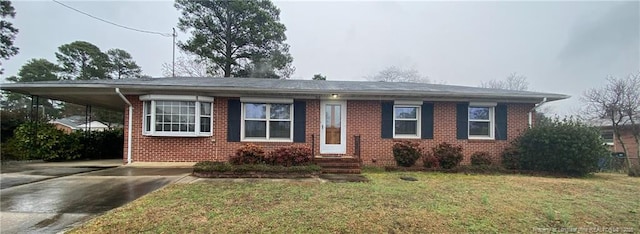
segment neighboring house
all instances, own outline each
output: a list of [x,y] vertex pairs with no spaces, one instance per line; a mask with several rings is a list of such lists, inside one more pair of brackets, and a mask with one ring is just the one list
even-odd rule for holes
[[638,144],[636,143],[632,133],[632,126],[627,124],[621,125],[620,131],[621,139],[617,139],[614,133],[613,128],[610,123],[600,125],[601,135],[605,143],[609,148],[613,152],[624,152],[622,145],[623,142],[627,150],[627,155],[631,160],[631,161],[636,163],[640,163],[638,159]]
[[65,132],[66,133],[70,133],[74,131],[103,131],[109,129],[108,126],[98,121],[92,121],[88,123],[85,116],[71,116],[63,118],[49,121],[49,123],[53,124],[56,128]]
[[392,145],[399,140],[413,141],[428,149],[444,142],[461,145],[465,156],[463,163],[469,163],[471,153],[478,151],[487,151],[497,159],[501,151],[516,137],[531,124],[532,111],[536,103],[566,99],[567,95],[534,92],[505,90],[435,84],[339,81],[284,80],[241,78],[148,78],[144,79],[67,81],[3,84],[2,89],[30,95],[35,95],[85,105],[99,106],[125,111],[125,131],[124,158],[127,162],[137,161],[190,162],[206,160],[225,161],[243,144],[252,143],[263,146],[267,151],[281,146],[300,145],[312,147],[315,156],[360,157],[365,165],[395,165],[392,153]]

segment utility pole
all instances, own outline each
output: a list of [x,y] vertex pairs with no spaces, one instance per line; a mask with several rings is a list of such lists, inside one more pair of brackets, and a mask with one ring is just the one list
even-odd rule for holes
[[173,29],[173,35],[172,33],[173,39],[173,45],[172,62],[172,77],[175,77],[175,54],[176,40],[177,34],[175,28],[171,28]]

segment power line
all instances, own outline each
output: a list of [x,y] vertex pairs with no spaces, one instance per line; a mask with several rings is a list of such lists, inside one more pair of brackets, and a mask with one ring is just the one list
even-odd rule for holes
[[154,34],[166,37],[175,37],[175,34],[169,33],[164,33],[145,30],[139,29],[134,28],[115,23],[95,16],[72,7],[56,0],[52,0],[52,1],[61,5],[67,8],[82,14],[97,20],[119,27],[139,32],[143,33]]

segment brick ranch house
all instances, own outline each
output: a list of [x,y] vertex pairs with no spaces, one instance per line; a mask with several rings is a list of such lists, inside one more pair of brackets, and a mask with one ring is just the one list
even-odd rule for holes
[[545,102],[566,99],[568,95],[433,84],[344,81],[281,80],[244,78],[145,78],[143,79],[63,81],[3,84],[1,89],[84,105],[98,106],[124,111],[125,125],[124,162],[143,161],[171,162],[224,161],[246,142],[263,146],[267,151],[281,146],[302,145],[312,147],[316,157],[328,156],[348,158],[352,157],[361,158],[363,165],[395,165],[391,147],[397,139],[419,142],[422,147],[430,148],[442,142],[462,145],[465,157],[462,163],[469,163],[469,156],[475,151],[487,151],[497,158],[506,145],[531,124],[535,105]]

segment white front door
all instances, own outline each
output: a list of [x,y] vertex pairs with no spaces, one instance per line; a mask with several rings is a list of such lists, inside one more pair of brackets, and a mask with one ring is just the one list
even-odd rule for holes
[[320,119],[320,154],[346,154],[346,101],[321,100]]

